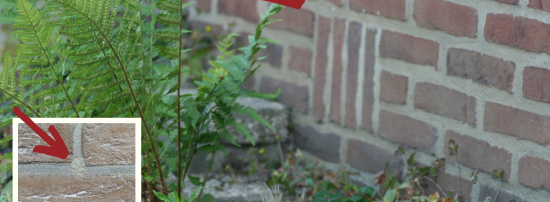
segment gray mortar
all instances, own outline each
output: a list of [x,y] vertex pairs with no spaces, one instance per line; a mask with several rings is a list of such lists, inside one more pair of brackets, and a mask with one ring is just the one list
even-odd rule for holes
[[135,172],[135,166],[133,165],[113,165],[109,166],[103,166],[85,167],[84,175],[88,175],[117,175],[132,174],[132,176]]
[[73,156],[76,158],[74,159],[81,157],[79,158],[83,158],[82,147],[82,124],[80,123],[74,127],[73,138]]
[[18,169],[18,173],[21,174],[25,173],[42,174],[63,174],[72,173],[71,166],[70,164],[64,163],[60,164],[42,163],[38,163],[34,164],[19,164]]

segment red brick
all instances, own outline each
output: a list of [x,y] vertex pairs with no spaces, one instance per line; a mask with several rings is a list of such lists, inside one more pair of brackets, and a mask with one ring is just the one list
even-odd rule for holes
[[354,128],[357,126],[356,107],[356,103],[358,90],[359,62],[359,55],[361,38],[362,28],[362,24],[358,22],[350,22],[348,32],[348,62],[346,80],[346,88],[345,111],[345,117],[344,124],[350,128]]
[[326,75],[328,60],[328,46],[330,33],[331,23],[331,19],[319,16],[318,21],[316,46],[317,52],[316,50],[315,74],[313,79],[314,83],[313,90],[313,105],[315,120],[320,121],[324,117],[325,113],[325,107],[324,96],[326,79]]
[[280,102],[290,108],[300,113],[306,114],[308,110],[308,101],[309,103],[308,89],[306,86],[302,86],[284,81],[268,76],[263,76],[261,80],[260,90],[261,92],[272,93],[276,92],[279,88],[282,91],[276,100]]
[[311,37],[313,36],[314,30],[315,17],[315,13],[310,10],[304,9],[283,8],[279,13],[272,17],[272,19],[282,19],[282,21],[272,23],[268,26],[275,28],[287,30],[301,34]]
[[521,139],[531,140],[542,145],[548,145],[550,142],[550,137],[547,132],[550,131],[550,117],[531,112],[492,102],[487,102],[485,106],[484,125],[484,131],[495,132],[514,136]]
[[404,115],[398,114],[384,110],[381,110],[379,116],[379,123],[378,130],[380,136],[394,142],[400,143],[414,147],[429,154],[433,153],[436,139],[437,139],[437,128],[427,123],[409,117]]
[[388,151],[383,148],[358,140],[353,139],[348,139],[347,156],[347,162],[352,166],[358,169],[372,173],[377,173],[384,170],[387,164],[399,171],[403,161],[400,156],[395,156],[393,152]]
[[540,68],[536,67],[525,67],[523,74],[523,97],[531,99],[538,101],[545,102],[550,102],[550,70]]
[[311,50],[306,48],[305,49],[296,47],[294,46],[290,46],[290,50],[291,58],[289,64],[289,69],[304,73],[310,77],[311,75],[311,70],[313,54]]
[[373,124],[372,117],[374,105],[374,75],[375,53],[375,37],[377,30],[372,28],[367,28],[365,41],[365,56],[364,54],[365,62],[365,66],[364,70],[363,89],[362,110],[361,114],[362,118],[361,122],[361,127],[369,131],[374,132],[373,128]]
[[422,82],[424,83],[417,83],[415,88],[414,97],[414,102],[415,108],[421,109],[428,112],[461,121],[475,127],[476,125],[476,99],[462,92],[451,89],[438,85]]
[[428,65],[433,66],[437,68],[439,48],[439,44],[436,42],[427,39],[415,37],[410,35],[395,32],[384,30],[382,36],[380,44],[380,52],[381,56],[388,57],[422,65]]
[[447,53],[447,75],[460,77],[465,79],[469,79],[480,84],[497,88],[512,93],[515,68],[515,63],[510,61],[505,61],[499,58],[464,49],[450,48]]
[[260,17],[257,10],[256,5],[257,0],[237,0],[239,1],[231,0],[218,0],[218,12],[222,14],[237,16],[242,18],[247,21],[255,23],[259,22],[260,18]]
[[529,0],[529,2],[528,7],[538,9],[543,11],[550,12],[550,1],[544,0]]
[[545,189],[550,191],[550,161],[548,161],[538,157],[530,156],[526,155],[526,156],[521,157],[518,163],[518,181],[523,184],[527,186],[539,189]]
[[333,28],[333,51],[334,49],[333,58],[332,83],[331,96],[331,100],[330,117],[331,121],[341,124],[341,112],[340,108],[341,104],[341,90],[343,71],[343,60],[342,56],[345,36],[346,19],[334,19]]
[[[453,197],[458,194],[466,201],[471,201],[471,194],[473,186],[472,182],[466,179],[462,179],[458,176],[454,176],[447,173],[443,173],[440,169],[440,174],[434,179],[442,189],[446,193],[451,192]],[[433,183],[426,180],[428,187],[424,188],[426,194],[432,194],[438,192],[440,196],[444,196],[440,191]]]
[[343,4],[342,0],[327,0],[330,2],[338,6],[342,6]]
[[241,87],[242,88],[248,90],[254,90],[255,82],[255,77],[257,76],[253,75],[245,81]]
[[283,46],[280,44],[268,43],[265,49],[260,50],[257,54],[257,56],[267,56],[267,58],[261,62],[267,63],[273,67],[279,69],[281,68],[283,51]]
[[408,87],[408,77],[391,73],[392,72],[382,71],[380,77],[380,99],[389,102],[399,104],[405,104],[406,102]]
[[519,4],[519,0],[494,0],[498,2],[510,4],[517,5]]
[[414,17],[418,26],[429,29],[440,30],[455,36],[475,38],[476,36],[478,19],[477,10],[473,8],[445,1],[437,0],[416,0],[414,4]]
[[404,21],[406,18],[406,0],[350,0],[350,9],[360,12],[366,12],[372,14],[380,15],[385,17]]
[[[504,171],[503,179],[508,182],[511,172],[511,160],[512,154],[506,150],[495,146],[491,146],[488,142],[476,139],[472,137],[460,134],[454,131],[447,131],[445,141],[446,144],[444,148],[448,148],[448,141],[453,140],[459,147],[458,153],[457,157],[453,156],[450,156],[448,150],[446,150],[446,159],[451,162],[455,162],[458,156],[458,162],[474,169],[478,168],[482,171],[489,173],[491,173],[495,170]],[[490,156],[490,158],[486,157]]]
[[211,8],[211,0],[197,0],[197,6],[200,10],[209,12]]
[[196,30],[204,33],[205,31],[206,33],[206,27],[209,26],[210,26],[211,29],[210,32],[211,33],[215,36],[220,35],[218,34],[223,34],[225,30],[224,29],[222,25],[210,23],[199,20],[193,19],[195,20],[191,20],[191,28],[192,30]]
[[550,25],[536,20],[518,16],[516,17],[506,14],[488,14],[486,19],[485,30],[485,37],[488,41],[505,45],[533,52],[550,54]]
[[305,126],[295,125],[293,128],[294,137],[294,141],[297,146],[324,160],[335,163],[340,163],[340,136],[330,133],[322,133],[310,126]]
[[480,199],[485,199],[488,197],[494,198],[497,194],[498,193],[499,193],[498,197],[499,201],[510,202],[530,202],[526,200],[525,200],[520,197],[514,194],[518,194],[516,193],[512,193],[496,188],[492,188],[487,186],[483,186],[480,191],[479,198]]

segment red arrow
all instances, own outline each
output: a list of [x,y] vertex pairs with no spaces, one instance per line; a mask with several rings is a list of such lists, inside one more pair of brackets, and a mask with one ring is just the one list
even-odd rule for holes
[[291,7],[296,9],[300,9],[303,5],[305,2],[305,0],[264,0],[266,1],[279,4],[285,6]]
[[50,147],[39,145],[34,147],[33,152],[40,153],[56,157],[62,159],[66,159],[69,154],[67,147],[64,142],[56,128],[52,124],[48,129],[51,133],[55,140],[53,139],[37,125],[25,114],[18,108],[14,106],[14,111],[17,116],[22,120],[47,143]]

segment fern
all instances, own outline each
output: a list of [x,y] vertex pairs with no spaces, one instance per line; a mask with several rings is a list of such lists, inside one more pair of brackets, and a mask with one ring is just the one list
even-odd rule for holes
[[[226,150],[219,143],[222,137],[237,145],[226,127],[233,127],[254,142],[246,128],[232,116],[236,113],[246,114],[254,119],[272,128],[254,109],[243,106],[235,102],[239,97],[275,98],[278,94],[268,94],[240,89],[241,85],[261,66],[256,63],[264,57],[254,59],[257,52],[272,40],[260,38],[263,29],[272,22],[269,18],[281,10],[282,6],[273,3],[258,26],[255,35],[249,37],[250,45],[239,49],[242,53],[231,50],[233,34],[218,43],[218,49],[221,53],[215,61],[210,61],[212,68],[202,75],[202,81],[195,83],[199,86],[197,94],[181,94],[180,87],[183,63],[186,59],[183,35],[188,32],[182,18],[186,4],[173,0],[93,0],[49,0],[37,8],[36,1],[9,0],[0,2],[0,8],[6,16],[13,15],[14,35],[20,44],[13,59],[8,52],[3,58],[4,68],[0,75],[0,105],[2,114],[9,112],[16,106],[35,117],[140,117],[143,123],[142,146],[142,171],[148,196],[168,196],[170,190],[178,190],[169,196],[179,197],[182,189],[181,181],[186,178],[200,179],[187,175],[193,155],[199,150],[214,153]],[[169,173],[175,174],[179,180],[176,185],[166,185],[165,180]],[[10,117],[6,117],[0,126],[11,125]],[[160,136],[165,136],[169,142],[157,141]],[[153,192],[158,184],[161,188],[158,193]],[[192,180],[199,185],[205,184],[199,180]],[[215,125],[214,131],[208,126]],[[202,195],[201,189],[197,197]]]

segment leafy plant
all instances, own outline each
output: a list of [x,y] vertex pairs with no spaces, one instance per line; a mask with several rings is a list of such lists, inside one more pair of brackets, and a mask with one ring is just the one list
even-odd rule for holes
[[[284,7],[273,3],[258,26],[254,35],[249,37],[249,46],[240,49],[240,54],[230,49],[234,35],[230,35],[219,43],[218,48],[221,53],[217,59],[208,63],[213,67],[196,82],[198,93],[183,95],[180,88],[187,49],[184,49],[186,31],[182,18],[185,7],[192,4],[169,0],[100,0],[96,1],[80,0],[47,0],[39,8],[34,1],[17,0],[16,15],[13,21],[14,35],[19,43],[15,59],[8,52],[4,58],[4,68],[0,75],[0,94],[1,114],[8,114],[16,105],[31,117],[140,117],[142,121],[142,176],[145,190],[144,195],[153,202],[155,196],[162,200],[183,201],[182,182],[187,178],[196,185],[203,186],[208,177],[209,169],[203,178],[187,175],[193,155],[198,151],[215,155],[217,151],[225,152],[224,146],[219,144],[221,138],[226,138],[237,146],[226,127],[233,127],[254,142],[246,128],[232,116],[236,113],[246,114],[271,128],[254,109],[240,105],[234,101],[240,97],[272,99],[278,95],[244,90],[239,87],[261,66],[257,62],[265,57],[254,59],[257,52],[273,40],[261,38],[262,30],[273,21],[268,19]],[[202,196],[202,189],[198,189],[187,201],[208,200],[212,195]],[[166,179],[170,172],[177,176],[176,184],[167,184]],[[2,1],[0,5],[3,9],[13,8],[12,1]],[[1,122],[0,127],[11,125],[11,115]]]

